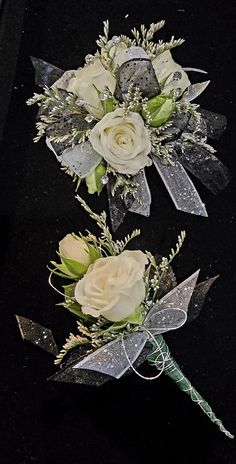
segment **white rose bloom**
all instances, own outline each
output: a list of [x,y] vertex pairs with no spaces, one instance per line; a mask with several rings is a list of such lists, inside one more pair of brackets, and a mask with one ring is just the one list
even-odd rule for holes
[[114,111],[106,114],[94,127],[89,135],[89,139],[95,151],[99,153],[115,171],[124,174],[129,174],[134,175],[141,169],[151,164],[151,160],[147,156],[151,150],[151,144],[147,130],[141,117],[138,113],[130,111],[124,119],[122,109],[119,108]]
[[[113,44],[113,40],[109,40],[107,46],[108,44],[109,52],[109,56],[114,62],[114,64],[119,65],[118,58],[118,57],[123,50],[127,49],[127,45],[121,39],[117,44]],[[102,53],[102,57],[106,58],[105,57],[106,54]]]
[[75,297],[77,301],[82,307],[82,312],[97,318],[101,315],[108,320],[115,322],[123,320],[135,312],[136,309],[144,299],[145,295],[145,284],[143,278],[144,276],[145,266],[148,262],[146,255],[140,251],[123,251],[120,255],[97,259],[94,264],[90,265],[87,272],[84,276],[77,284],[75,288]]
[[[174,61],[172,57],[171,52],[167,50],[156,57],[152,62],[153,67],[155,71],[157,78],[160,83],[167,78],[162,93],[169,93],[171,90],[179,88],[181,89],[183,93],[186,88],[191,84],[186,73],[181,66]],[[175,72],[181,72],[181,79],[172,81],[174,71]]]
[[118,49],[117,52],[114,57],[114,63],[119,66],[128,61],[134,59],[149,59],[148,55],[142,47],[137,46],[125,47],[123,46]]
[[71,79],[67,88],[68,91],[73,93],[88,103],[86,107],[87,111],[95,117],[99,119],[103,116],[104,113],[102,103],[99,97],[99,92],[103,92],[107,86],[110,91],[113,95],[115,88],[116,84],[116,80],[109,71],[106,70],[99,59],[95,59],[92,63],[85,66],[75,71],[75,76]]
[[71,79],[75,77],[76,70],[69,70],[67,71],[65,71],[63,75],[56,81],[54,83],[52,86],[52,88],[58,88],[64,90],[68,90],[69,82],[70,84]]
[[83,239],[76,237],[71,234],[67,234],[59,243],[59,252],[62,257],[73,260],[85,265],[89,265],[91,261],[90,260],[89,251],[87,246]]

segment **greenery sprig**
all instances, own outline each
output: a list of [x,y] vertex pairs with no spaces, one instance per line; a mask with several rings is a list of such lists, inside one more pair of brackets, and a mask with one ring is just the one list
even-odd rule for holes
[[152,59],[159,54],[163,53],[164,51],[169,50],[176,47],[180,45],[184,42],[184,39],[176,39],[172,35],[170,42],[163,42],[163,40],[160,40],[156,43],[152,40],[155,33],[161,29],[165,23],[164,19],[159,22],[150,24],[149,29],[148,29],[142,24],[139,30],[135,28],[131,31],[134,37],[135,37],[135,41],[133,45],[142,47]]

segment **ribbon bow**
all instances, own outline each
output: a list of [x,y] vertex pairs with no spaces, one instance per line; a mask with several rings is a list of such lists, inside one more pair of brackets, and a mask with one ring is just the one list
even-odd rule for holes
[[198,278],[199,271],[197,271],[167,294],[157,303],[152,307],[144,321],[143,325],[139,327],[136,332],[129,333],[123,336],[119,336],[114,340],[103,346],[92,353],[73,366],[73,369],[82,369],[91,370],[114,377],[118,379],[123,376],[128,369],[132,366],[140,355],[147,342],[152,340],[154,336],[179,328],[186,322],[189,303]]

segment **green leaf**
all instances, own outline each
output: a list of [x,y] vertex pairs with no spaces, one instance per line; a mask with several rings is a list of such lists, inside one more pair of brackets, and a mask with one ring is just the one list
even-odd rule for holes
[[100,163],[90,175],[85,178],[86,184],[88,189],[88,193],[91,194],[98,193],[98,195],[100,194],[104,185],[103,185],[101,181],[101,177],[106,173],[106,166],[102,163]]
[[136,325],[141,325],[143,321],[143,316],[141,307],[138,307],[133,314],[132,314],[126,318],[121,321],[116,322],[109,327],[106,331],[106,332],[113,331],[118,331],[125,327],[128,323]]
[[90,322],[94,322],[94,318],[91,316],[85,314],[81,311],[80,306],[78,303],[74,303],[68,306],[69,311],[76,315],[77,316],[81,319],[83,319]]
[[82,277],[86,272],[88,268],[88,266],[71,259],[63,257],[64,256],[59,255],[61,259],[63,264],[65,265],[69,272],[76,276],[77,277]]
[[66,303],[60,303],[56,305],[58,306],[62,306],[74,314],[79,318],[90,322],[94,322],[94,318],[91,316],[84,314],[81,310],[81,306],[76,302],[70,304]]
[[125,320],[120,321],[116,322],[109,327],[109,328],[104,331],[105,332],[116,331],[116,330],[118,331],[126,326],[128,322]]
[[74,283],[67,285],[63,286],[64,291],[65,295],[65,297],[74,298],[74,294],[76,285],[76,283]]
[[143,316],[142,312],[141,307],[138,307],[133,314],[132,314],[125,319],[126,322],[137,325],[141,325],[143,321]]
[[[173,101],[169,96],[160,95],[151,99],[147,102],[147,108],[149,112],[151,115],[150,125],[154,127],[158,127],[165,123],[170,117],[171,116],[173,112],[175,107],[175,103]],[[143,109],[142,113],[143,119],[147,119],[147,112]]]

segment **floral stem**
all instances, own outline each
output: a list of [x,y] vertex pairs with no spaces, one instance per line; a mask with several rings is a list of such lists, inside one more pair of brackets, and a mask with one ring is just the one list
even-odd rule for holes
[[230,432],[226,430],[223,424],[220,419],[218,419],[210,406],[202,397],[199,393],[191,384],[184,374],[175,360],[171,356],[169,348],[161,334],[155,337],[155,345],[153,342],[153,346],[156,349],[150,353],[148,357],[148,361],[155,365],[158,370],[163,370],[163,372],[177,384],[181,391],[182,391],[189,395],[192,401],[196,402],[197,404],[213,423],[215,423],[226,436],[230,438],[235,438]]

